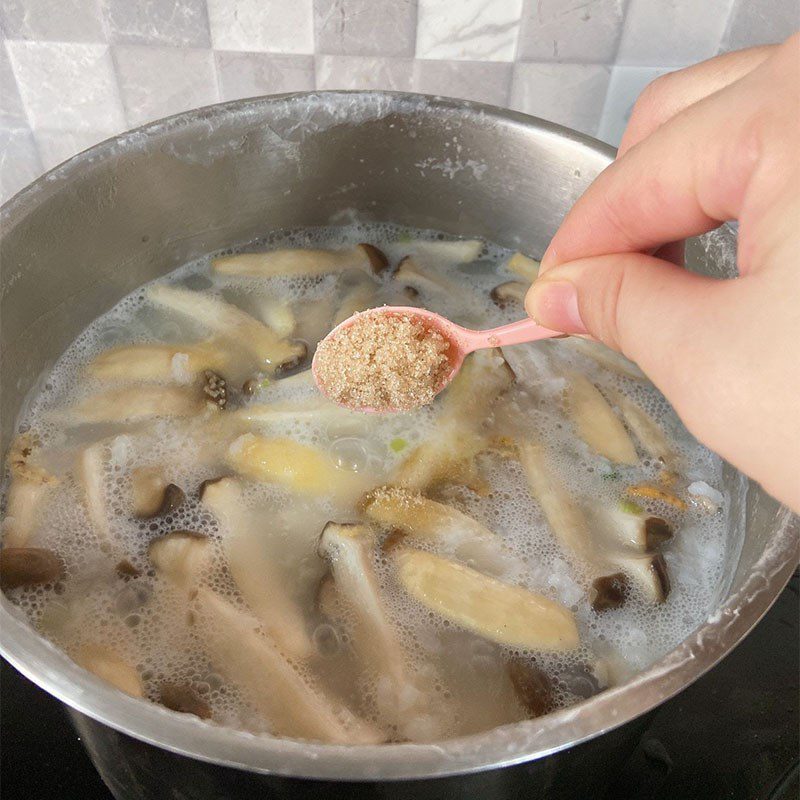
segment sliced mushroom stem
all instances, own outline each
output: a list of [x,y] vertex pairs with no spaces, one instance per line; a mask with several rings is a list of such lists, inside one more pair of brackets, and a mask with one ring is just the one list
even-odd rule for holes
[[305,400],[301,400],[247,405],[234,412],[234,416],[248,422],[265,425],[294,420],[308,419],[320,423],[327,421],[349,420],[367,427],[371,421],[368,416],[342,407],[322,396],[316,396]]
[[167,682],[162,684],[159,690],[159,699],[160,703],[171,710],[182,713],[192,714],[202,719],[210,719],[212,715],[211,708],[192,687],[185,684]]
[[208,328],[249,353],[263,369],[272,372],[296,367],[307,355],[306,345],[301,342],[291,342],[279,336],[276,332],[237,307],[210,295],[164,284],[157,284],[149,288],[148,297],[156,304],[196,320]]
[[423,269],[412,256],[406,256],[400,262],[393,276],[393,280],[400,286],[410,287],[423,294],[431,293],[436,294],[443,294],[453,297],[465,297],[466,290],[454,281],[440,274],[433,274]]
[[639,506],[629,501],[623,501],[612,507],[605,507],[596,511],[593,516],[603,528],[610,539],[625,548],[641,553],[653,551],[666,541],[672,538],[673,532],[669,524],[663,518],[647,514]]
[[151,562],[162,575],[174,585],[180,588],[190,590],[198,584],[210,560],[211,542],[205,535],[190,530],[177,530],[151,541],[148,547],[148,555]]
[[355,269],[361,269],[373,274],[379,274],[387,268],[388,261],[383,253],[371,244],[361,243],[351,248],[339,250],[305,249],[280,249],[266,252],[241,254],[217,258],[212,261],[212,268],[220,274],[257,277],[290,276],[315,276]]
[[132,422],[161,416],[166,417],[181,417],[194,416],[202,412],[207,406],[202,393],[194,387],[179,387],[142,385],[112,390],[91,395],[67,410],[65,420],[73,424],[87,424]]
[[579,640],[576,623],[570,611],[560,604],[543,596],[514,585],[504,583],[463,565],[426,552],[400,547],[393,552],[400,582],[407,592],[426,607],[448,620],[498,644],[551,652],[571,650],[578,646]]
[[264,714],[276,734],[340,744],[374,744],[386,740],[383,733],[357,717],[345,707],[334,704],[329,698],[306,681],[282,655],[268,637],[260,633],[258,620],[236,608],[213,591],[200,587],[197,596],[198,610],[204,622],[204,644],[218,669],[241,688],[246,697]]
[[14,547],[4,546],[0,553],[0,588],[4,591],[11,590],[25,586],[35,586],[54,582],[63,577],[65,570],[64,562],[56,553],[51,550],[44,548]]
[[577,336],[570,336],[559,340],[559,345],[576,350],[589,357],[602,366],[615,372],[638,381],[648,381],[647,377],[636,364],[617,352],[609,348],[604,344]]
[[502,540],[482,523],[451,506],[427,498],[418,493],[395,487],[382,487],[367,494],[362,503],[363,510],[368,519],[387,528],[401,531],[415,538],[437,544],[464,561],[493,574],[501,574],[513,568],[515,561],[503,547]]
[[99,379],[132,382],[140,381],[175,380],[181,383],[187,383],[194,377],[203,373],[206,369],[223,370],[228,360],[227,354],[219,344],[210,341],[202,344],[137,344],[118,347],[105,351],[92,360],[87,367],[89,374]]
[[575,372],[568,372],[567,410],[578,434],[592,450],[614,462],[630,465],[636,464],[638,460],[634,444],[618,417],[598,389],[582,374]]
[[3,544],[7,547],[24,547],[34,532],[45,497],[54,486],[59,483],[57,478],[41,467],[33,463],[34,453],[37,447],[37,443],[31,434],[22,434],[12,442],[7,460],[10,474],[10,480],[6,497],[6,513],[3,522]]
[[373,283],[364,282],[356,285],[346,292],[335,312],[331,323],[334,327],[350,317],[354,314],[372,307],[377,303],[375,289],[375,287]]
[[104,446],[101,442],[85,448],[78,457],[77,464],[77,474],[83,490],[84,500],[89,519],[96,536],[106,547],[110,546],[111,540],[110,524],[104,484]]
[[144,692],[139,674],[133,667],[112,649],[106,646],[91,644],[87,644],[80,648],[74,659],[82,667],[129,695],[140,698],[144,697]]
[[246,433],[234,441],[228,452],[227,463],[241,475],[263,483],[274,483],[301,494],[320,496],[327,495],[340,498],[350,497],[361,483],[354,474],[337,469],[330,456],[314,448],[283,437],[268,438]]
[[[491,408],[499,396],[511,386],[515,377],[498,350],[482,350],[469,356],[452,383],[444,393],[436,431],[430,438],[411,452],[399,467],[393,479],[393,484],[417,491],[425,491],[437,484],[445,481],[467,483],[474,482],[474,457],[487,446],[482,430]],[[480,392],[474,389],[480,385]]]
[[297,327],[297,320],[290,304],[283,302],[272,300],[263,300],[260,305],[261,316],[265,324],[274,331],[279,336],[283,338],[288,338],[294,335]]
[[669,468],[674,469],[679,463],[679,457],[669,442],[663,430],[652,418],[633,401],[621,392],[613,391],[612,398],[622,413],[626,423],[644,450],[652,457],[659,460]]
[[516,281],[510,281],[495,286],[490,292],[490,297],[495,304],[504,309],[508,307],[523,306],[528,287],[527,285]]
[[256,519],[245,511],[240,484],[233,478],[224,478],[211,482],[205,482],[201,492],[201,501],[219,521],[223,531],[223,544],[230,572],[240,592],[252,611],[261,621],[265,629],[287,656],[300,660],[308,659],[314,651],[301,608],[292,595],[286,576],[269,556],[256,529]]
[[439,265],[447,266],[471,263],[478,258],[483,250],[484,244],[481,240],[473,239],[460,239],[447,241],[437,240],[432,241],[419,239],[405,243],[404,248],[405,252],[419,260],[424,266]]
[[519,252],[515,252],[509,259],[506,265],[508,270],[521,277],[530,284],[538,277],[540,262]]

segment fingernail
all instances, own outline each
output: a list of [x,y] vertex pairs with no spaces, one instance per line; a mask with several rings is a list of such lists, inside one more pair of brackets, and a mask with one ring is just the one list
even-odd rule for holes
[[533,285],[526,299],[526,309],[531,317],[540,324],[551,329],[571,333],[584,333],[588,332],[581,318],[578,303],[577,289],[572,283],[565,281],[537,281]]

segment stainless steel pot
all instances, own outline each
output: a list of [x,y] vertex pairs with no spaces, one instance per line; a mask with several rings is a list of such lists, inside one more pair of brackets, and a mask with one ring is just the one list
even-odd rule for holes
[[[524,115],[459,101],[389,93],[320,93],[237,101],[179,115],[102,143],[45,175],[5,205],[0,219],[2,268],[2,446],[7,448],[16,414],[45,371],[89,322],[134,288],[205,252],[253,239],[275,228],[328,224],[355,218],[390,220],[485,238],[540,254],[568,208],[613,156],[612,149],[586,137]],[[360,781],[437,778],[523,764],[542,791],[553,785],[569,757],[607,761],[617,740],[577,746],[639,717],[692,682],[733,648],[768,609],[798,563],[798,522],[751,481],[740,498],[742,529],[732,531],[716,609],[679,647],[625,685],[547,717],[440,744],[348,748],[279,740],[220,729],[123,695],[86,672],[35,633],[11,604],[2,598],[0,650],[18,669],[76,711],[79,728],[89,739],[90,752],[118,797],[227,797],[259,789],[283,794],[279,776]],[[731,229],[724,229],[690,248],[697,268],[718,275],[730,270],[736,243]],[[474,788],[507,784],[503,770],[472,778]],[[727,478],[734,486],[740,478],[728,467]]]

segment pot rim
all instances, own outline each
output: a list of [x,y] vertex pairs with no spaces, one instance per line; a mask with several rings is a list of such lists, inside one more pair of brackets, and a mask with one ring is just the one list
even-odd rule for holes
[[[395,744],[364,746],[327,745],[261,736],[210,725],[189,715],[177,714],[150,702],[128,697],[77,665],[68,656],[38,634],[20,611],[3,596],[0,605],[0,654],[28,678],[72,708],[123,733],[165,749],[197,759],[258,772],[306,778],[352,780],[389,780],[430,778],[462,774],[511,765],[544,757],[605,733],[641,715],[678,693],[721,660],[761,619],[790,578],[799,561],[800,519],[783,506],[776,514],[771,539],[744,584],[676,648],[628,682],[575,705],[539,719],[510,724],[485,732],[433,744]],[[521,113],[467,101],[402,93],[341,91],[297,93],[233,101],[186,112],[141,127],[102,142],[55,167],[9,200],[0,210],[0,225],[11,228],[79,171],[112,158],[121,149],[143,147],[179,128],[193,125],[207,127],[211,120],[257,112],[270,104],[317,101],[335,108],[356,101],[378,113],[430,110],[436,113],[486,116],[500,123],[524,125],[548,136],[573,140],[611,161],[614,149],[582,134]]]

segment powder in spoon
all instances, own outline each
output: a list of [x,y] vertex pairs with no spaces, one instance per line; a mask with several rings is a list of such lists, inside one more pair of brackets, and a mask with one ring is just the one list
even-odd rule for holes
[[319,344],[315,357],[315,375],[322,389],[332,400],[354,409],[373,409],[379,411],[407,411],[431,402],[451,368],[449,355],[451,344],[441,333],[417,318],[406,314],[369,312],[358,315],[352,323]]

